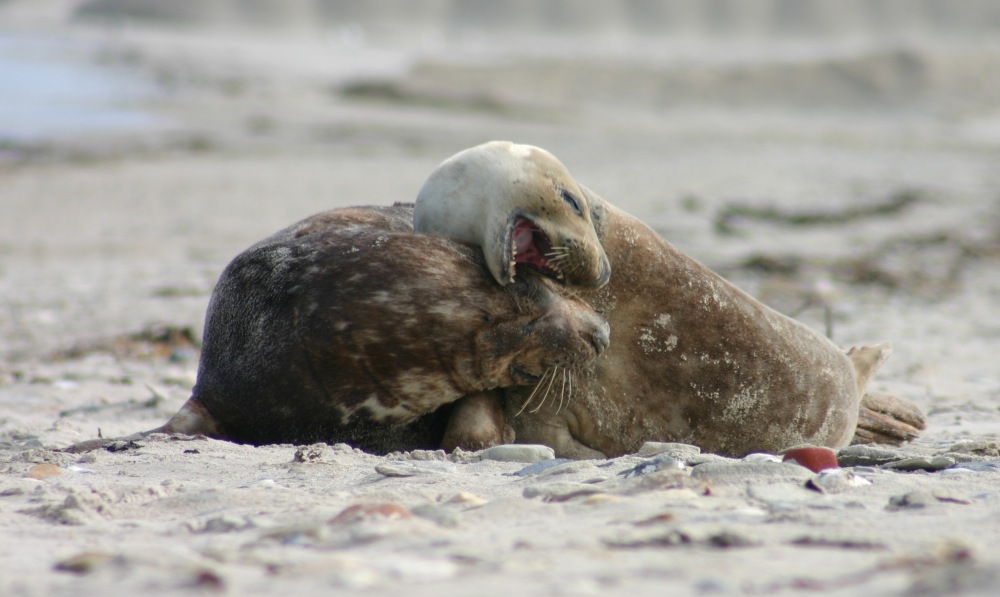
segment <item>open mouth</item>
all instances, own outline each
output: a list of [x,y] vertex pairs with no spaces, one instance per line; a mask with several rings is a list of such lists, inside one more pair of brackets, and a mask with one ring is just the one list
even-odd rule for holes
[[509,273],[512,279],[516,263],[524,264],[545,275],[563,280],[564,276],[559,264],[564,252],[561,247],[554,247],[548,236],[528,218],[518,216],[514,221],[511,234],[511,259],[508,265]]

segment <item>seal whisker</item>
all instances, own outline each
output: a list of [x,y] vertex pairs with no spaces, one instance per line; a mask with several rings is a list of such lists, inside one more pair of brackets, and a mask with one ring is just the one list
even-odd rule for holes
[[549,393],[551,389],[556,376],[556,372],[558,369],[558,367],[554,367],[548,370],[552,372],[549,382],[538,406],[529,412],[533,414],[538,412],[544,405],[547,400]]
[[515,415],[515,417],[520,416],[525,409],[531,402],[540,388],[551,369],[547,369],[537,383],[535,387],[520,409]]
[[559,396],[559,405],[556,412],[558,414],[562,410],[565,393],[566,388],[567,376],[569,370],[567,368],[563,368],[562,373],[562,385]]

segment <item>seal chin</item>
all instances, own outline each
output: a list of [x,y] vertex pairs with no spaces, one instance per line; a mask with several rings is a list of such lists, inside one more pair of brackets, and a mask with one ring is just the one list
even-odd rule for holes
[[550,238],[535,222],[525,216],[515,215],[512,219],[507,236],[510,259],[506,265],[506,272],[512,281],[514,274],[515,266],[520,263],[528,266],[542,274],[562,282],[565,277],[559,262],[564,255],[565,250],[560,247],[553,246]]

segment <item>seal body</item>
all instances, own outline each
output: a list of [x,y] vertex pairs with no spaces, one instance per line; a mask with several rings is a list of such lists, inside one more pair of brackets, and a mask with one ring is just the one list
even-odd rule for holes
[[753,451],[775,452],[803,443],[834,447],[846,446],[855,432],[863,383],[889,352],[885,346],[862,350],[867,359],[852,359],[829,340],[809,328],[770,309],[668,243],[646,225],[587,190],[598,235],[610,259],[614,273],[608,286],[579,294],[609,320],[616,343],[592,365],[579,373],[571,403],[565,410],[546,409],[514,415],[527,400],[531,389],[508,389],[507,413],[520,442],[548,444],[561,456],[579,458],[613,456],[635,452],[647,440],[691,443],[713,453],[740,456]]
[[439,447],[448,424],[449,406],[460,398],[516,384],[533,384],[550,368],[580,366],[593,360],[608,344],[608,325],[587,304],[557,293],[551,280],[530,276],[500,290],[486,272],[479,251],[471,245],[412,233],[410,207],[338,209],[311,217],[256,244],[235,258],[220,277],[208,310],[197,383],[190,401],[162,431],[200,432],[245,444],[346,442],[371,452]]
[[561,162],[548,152],[536,147],[500,141],[493,141],[463,151],[443,162],[430,176],[418,193],[414,210],[414,230],[419,233],[450,237],[478,245],[482,248],[488,268],[496,281],[503,286],[514,280],[518,262],[572,286],[597,288],[607,283],[611,274],[608,258],[596,235],[586,194]]

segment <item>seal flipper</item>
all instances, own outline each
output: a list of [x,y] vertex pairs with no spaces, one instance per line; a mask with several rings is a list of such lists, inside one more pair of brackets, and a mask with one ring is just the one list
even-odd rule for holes
[[912,402],[886,394],[876,393],[865,393],[861,401],[858,423],[851,444],[877,443],[897,445],[913,440],[927,427],[925,414]]
[[500,391],[494,390],[466,395],[455,402],[447,424],[441,444],[442,449],[451,452],[458,448],[468,451],[480,450],[497,445],[514,443],[514,430],[507,422]]
[[227,439],[216,421],[198,399],[192,397],[183,405],[175,415],[162,426],[149,430],[121,437],[92,439],[74,444],[60,450],[67,453],[83,453],[96,450],[118,441],[133,441],[140,440],[154,433],[194,435],[202,435],[217,439]]
[[853,364],[856,374],[858,397],[864,396],[867,385],[873,374],[888,358],[892,352],[891,344],[885,342],[872,346],[853,347],[846,351],[847,356]]

